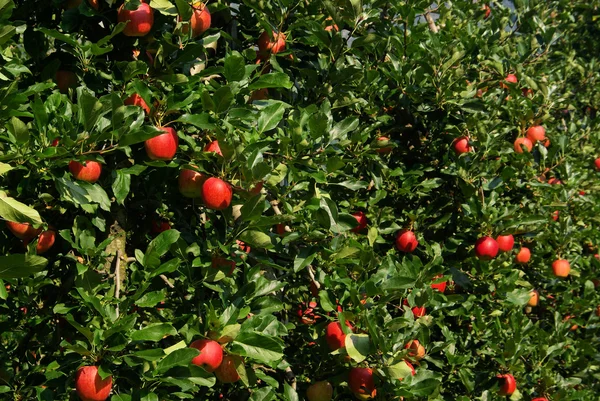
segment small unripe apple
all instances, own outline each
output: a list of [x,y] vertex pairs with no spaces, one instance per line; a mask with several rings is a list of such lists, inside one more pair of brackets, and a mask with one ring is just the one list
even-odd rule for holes
[[309,401],[330,401],[333,396],[333,387],[329,382],[325,381],[320,381],[313,384],[307,389],[306,394]]
[[55,242],[56,232],[53,230],[46,230],[40,234],[36,248],[36,253],[39,255],[43,254],[49,250],[53,246]]
[[187,169],[183,169],[180,173],[178,180],[178,187],[181,194],[186,197],[191,198],[197,198],[202,196],[202,186],[207,177],[203,174],[193,170]]
[[[192,6],[193,12],[190,20],[190,24],[192,29],[192,37],[196,37],[202,34],[210,28],[211,24],[211,15],[209,10],[204,3],[196,3]],[[189,31],[189,27],[185,26],[181,31],[186,35]]]
[[408,230],[401,230],[398,234],[395,241],[396,247],[399,250],[403,252],[411,253],[415,250],[418,245],[417,239],[415,235],[412,231]]
[[201,353],[190,361],[195,365],[202,367],[208,372],[214,372],[221,364],[223,360],[223,351],[221,345],[217,342],[212,340],[205,339],[201,340],[197,340],[191,343],[189,347],[198,349]]
[[139,37],[147,35],[150,32],[154,22],[153,9],[146,3],[142,2],[136,10],[129,10],[125,9],[124,4],[118,9],[118,22],[128,22],[122,33],[127,36]]
[[523,264],[528,263],[531,257],[531,254],[529,249],[525,247],[521,247],[515,258],[517,263]]
[[109,396],[112,386],[112,376],[109,376],[104,379],[101,378],[98,372],[98,368],[95,366],[86,366],[79,368],[75,376],[75,386],[77,394],[82,401],[105,401]]
[[532,148],[533,148],[533,144],[530,139],[521,137],[520,137],[515,140],[514,145],[514,149],[516,153],[523,153],[524,151],[525,150],[521,147],[523,146],[525,147],[527,152],[531,152]]
[[124,105],[132,105],[141,107],[145,112],[146,114],[150,114],[150,110],[151,111],[149,107],[142,97],[136,93],[135,93],[130,96],[124,101]]
[[165,161],[172,160],[177,151],[178,145],[178,139],[176,131],[170,127],[158,127],[164,133],[149,139],[145,141],[145,149],[149,158],[153,160],[161,160]]
[[537,306],[539,298],[539,295],[537,291],[534,290],[530,292],[530,299],[527,304],[529,306],[533,307]]
[[357,233],[361,231],[367,227],[368,221],[365,213],[361,211],[359,211],[351,214],[356,219],[358,224],[355,228],[351,229],[351,231]]
[[31,240],[37,236],[41,232],[42,228],[34,228],[31,224],[27,223],[22,223],[7,221],[6,224],[7,228],[19,239],[27,241]]
[[475,253],[478,258],[484,260],[489,260],[494,258],[498,255],[499,248],[498,244],[493,238],[485,236],[480,238],[476,241],[475,248]]
[[370,398],[374,398],[377,392],[375,387],[373,375],[373,371],[369,368],[352,368],[349,373],[348,384],[350,389],[357,398],[361,400],[366,400]]
[[530,127],[529,127],[526,133],[527,138],[533,143],[537,141],[543,141],[546,139],[545,134],[545,130],[543,126],[532,126]]
[[215,140],[206,145],[206,146],[204,150],[206,152],[212,152],[218,154],[219,156],[223,156],[222,152],[219,145],[218,140]]
[[552,266],[553,272],[556,277],[563,277],[561,278],[568,277],[568,276],[570,272],[570,263],[566,260],[562,259],[558,259],[553,262]]
[[[340,322],[330,322],[326,328],[326,341],[329,347],[333,351],[345,347],[345,341],[346,335],[343,331]],[[346,326],[352,331],[353,327],[348,321],[345,321]]]
[[236,369],[236,365],[242,364],[243,360],[242,357],[235,355],[225,355],[220,365],[214,372],[215,375],[220,382],[225,383],[234,383],[238,381],[240,377]]
[[457,154],[461,154],[470,152],[472,149],[470,145],[469,144],[470,139],[466,136],[462,136],[460,137],[455,139],[453,143],[454,152]]
[[85,162],[85,166],[77,161],[71,161],[69,164],[69,169],[71,173],[75,179],[91,183],[95,183],[100,177],[102,169],[102,165],[95,161],[89,160]]
[[226,209],[230,205],[232,198],[232,190],[230,185],[221,179],[214,177],[210,177],[202,184],[202,195],[205,206],[210,209],[219,210]]
[[509,396],[513,394],[516,389],[516,381],[512,374],[505,374],[503,375],[497,375],[500,385],[499,395],[504,396]]
[[514,239],[513,235],[508,234],[510,235],[501,235],[496,238],[496,241],[498,245],[499,250],[503,252],[507,252],[512,250],[514,245]]
[[404,349],[409,349],[409,353],[408,354],[409,356],[418,360],[422,359],[425,355],[426,352],[424,346],[420,344],[421,343],[417,340],[411,340],[405,345]]
[[286,46],[286,35],[281,32],[277,32],[273,31],[273,36],[272,38],[266,30],[260,36],[258,40],[258,46],[259,50],[258,54],[258,58],[263,61],[268,59],[271,54],[276,54],[284,50]]

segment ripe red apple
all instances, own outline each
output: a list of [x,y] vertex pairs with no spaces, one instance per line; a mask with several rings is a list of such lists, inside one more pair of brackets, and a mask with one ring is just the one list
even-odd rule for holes
[[598,158],[596,158],[594,162],[596,170],[600,170],[600,157]]
[[261,191],[264,185],[264,181],[260,181],[256,183],[251,187],[248,192],[253,195],[258,195]]
[[165,161],[172,160],[177,151],[178,145],[178,138],[175,130],[170,127],[158,127],[164,133],[149,139],[145,141],[145,149],[149,158],[153,160],[161,160]]
[[533,96],[534,93],[532,89],[528,88],[522,88],[522,94],[524,97],[528,97]]
[[246,253],[250,253],[251,251],[251,247],[244,242],[236,239],[236,242],[240,249],[241,250]]
[[151,225],[151,232],[154,234],[160,234],[160,233],[168,230],[171,229],[171,225],[167,221],[161,220],[152,220]]
[[214,256],[211,261],[211,267],[217,269],[224,271],[227,275],[231,275],[235,269],[236,265],[235,261],[234,261],[221,257]]
[[[346,335],[343,331],[340,322],[330,322],[326,328],[326,341],[329,347],[333,351],[345,347],[345,341]],[[346,326],[352,331],[353,327],[348,321],[345,321]]]
[[512,374],[505,374],[503,375],[496,375],[500,382],[500,386],[499,395],[504,396],[509,396],[513,394],[516,389],[516,381]]
[[206,181],[207,177],[203,174],[196,171],[187,169],[183,169],[180,173],[178,180],[178,184],[179,190],[182,195],[186,197],[193,198],[197,198],[202,196],[202,184]]
[[102,165],[96,161],[86,160],[84,165],[76,161],[71,161],[69,164],[69,169],[71,173],[75,179],[91,183],[95,183],[100,177],[102,169]]
[[357,233],[361,231],[366,228],[368,221],[365,213],[361,211],[359,211],[352,214],[352,216],[357,220],[358,226],[357,226],[350,231]]
[[95,366],[85,366],[80,368],[79,368],[75,376],[75,387],[78,395],[82,401],[103,401],[108,398],[112,387],[112,376],[108,376],[103,380],[98,373],[98,368]]
[[570,263],[566,260],[562,259],[558,259],[553,262],[552,266],[553,272],[556,277],[568,277],[570,270]]
[[555,177],[551,177],[547,182],[548,184],[553,185],[561,185],[562,183],[563,182]]
[[548,401],[547,398],[543,397],[539,397],[532,399],[532,401]]
[[530,292],[530,299],[527,304],[529,306],[533,307],[537,306],[539,298],[539,293],[535,290],[534,290]]
[[523,264],[528,263],[531,257],[531,254],[529,249],[525,247],[521,247],[515,258],[517,263]]
[[221,364],[223,360],[223,351],[221,345],[215,341],[207,339],[197,340],[191,343],[189,347],[198,349],[201,353],[190,361],[195,365],[202,367],[208,372],[214,372]]
[[330,401],[333,396],[333,387],[329,382],[325,381],[320,381],[313,384],[308,388],[306,393],[308,401]]
[[286,46],[286,36],[283,32],[276,33],[278,32],[273,31],[273,37],[270,36],[266,30],[260,36],[258,40],[258,46],[259,50],[258,55],[259,60],[263,61],[268,59],[271,54],[276,54],[284,50]]
[[60,141],[59,138],[55,138],[52,142],[50,146],[55,147],[57,147],[58,146]]
[[404,347],[405,349],[409,349],[409,351],[408,355],[418,360],[422,359],[425,355],[425,350],[424,346],[420,344],[421,343],[417,340],[410,340]]
[[496,238],[496,241],[498,245],[499,250],[503,252],[507,252],[512,250],[514,245],[514,239],[513,235],[508,234],[510,235],[501,235]]
[[214,372],[215,375],[220,382],[225,383],[234,383],[238,381],[240,377],[236,369],[236,365],[243,363],[242,357],[235,355],[225,355],[220,365]]
[[478,258],[482,260],[489,260],[494,258],[498,255],[499,248],[498,244],[493,238],[486,236],[480,238],[476,241],[475,248],[475,253]]
[[124,101],[124,105],[133,105],[141,107],[144,110],[146,114],[150,114],[150,109],[149,107],[142,97],[136,93],[135,93],[130,96]]
[[348,384],[350,389],[357,398],[364,400],[375,397],[377,392],[376,391],[373,376],[373,371],[369,368],[352,368],[349,373]]
[[515,140],[514,145],[514,149],[516,153],[523,153],[524,151],[525,150],[521,147],[523,146],[525,147],[527,152],[531,152],[532,148],[533,148],[533,144],[530,139],[521,137]]
[[598,305],[596,309],[596,313],[595,311],[597,317],[600,317],[600,305]]
[[485,11],[484,18],[485,19],[489,18],[491,14],[491,8],[486,4],[485,3],[481,9]]
[[40,234],[36,248],[36,253],[39,255],[43,254],[49,250],[53,246],[55,242],[56,232],[53,230],[46,230]]
[[226,209],[230,205],[232,198],[232,190],[230,185],[221,179],[214,177],[210,177],[202,184],[202,194],[205,206],[210,209],[221,210]]
[[[410,361],[405,360],[403,362],[410,370],[411,375],[413,376],[417,373],[416,372],[413,365],[409,362]],[[398,380],[401,381],[406,377],[409,375],[407,374],[403,377],[399,377]]]
[[77,85],[77,77],[75,73],[71,71],[61,70],[56,71],[55,81],[57,86],[60,92],[66,94],[70,88],[75,88]]
[[317,306],[317,302],[311,301],[307,308],[304,302],[298,306],[297,314],[303,324],[309,325],[313,325],[316,321],[316,320],[321,318],[321,316],[314,314],[314,310]]
[[513,74],[508,74],[505,79],[504,81],[510,83],[516,84],[518,82],[518,78]]
[[[193,11],[190,21],[190,23],[192,30],[192,37],[196,37],[202,34],[210,28],[211,24],[211,15],[209,10],[204,3],[199,2],[192,5]],[[189,31],[189,27],[185,26],[181,31],[186,35]]]
[[[434,289],[436,289],[441,292],[444,293],[447,285],[447,282],[446,281],[439,283],[435,283],[431,284],[431,288]],[[443,277],[443,274],[439,274],[435,276],[432,281],[435,281],[439,278]]]
[[527,138],[533,143],[537,141],[543,141],[546,139],[545,134],[545,130],[543,126],[532,126],[530,127],[529,127],[526,133]]
[[558,210],[557,210],[552,213],[552,218],[554,221],[558,221],[559,217],[560,214]]
[[390,138],[383,136],[377,138],[376,145],[376,152],[381,154],[385,154],[390,153],[393,149],[392,147],[386,146],[389,144]]
[[154,22],[153,9],[146,3],[142,2],[136,10],[128,10],[124,8],[124,4],[118,9],[118,23],[129,21],[123,31],[123,34],[127,36],[139,37],[147,35],[150,31]]
[[7,228],[18,238],[26,241],[30,240],[34,238],[41,232],[42,228],[34,228],[31,224],[27,223],[22,223],[7,221],[6,224]]
[[469,144],[469,137],[465,136],[461,136],[461,137],[455,139],[453,143],[453,147],[456,154],[461,154],[470,152],[472,149],[470,145]]
[[411,253],[415,250],[418,245],[418,242],[415,235],[412,231],[408,230],[401,230],[397,236],[395,242],[397,249],[404,252]]
[[249,102],[251,103],[254,101],[267,100],[269,97],[269,93],[267,88],[262,88],[264,89],[258,89],[252,92],[251,97],[250,95]]
[[218,140],[214,140],[207,145],[206,146],[204,150],[206,152],[212,152],[218,154],[219,156],[223,156],[219,145]]

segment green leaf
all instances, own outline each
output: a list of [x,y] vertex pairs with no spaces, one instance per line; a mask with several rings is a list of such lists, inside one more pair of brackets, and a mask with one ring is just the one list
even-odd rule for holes
[[151,324],[140,330],[134,331],[131,336],[132,341],[150,341],[155,342],[160,341],[163,337],[176,335],[177,333],[176,329],[169,323],[154,323],[156,324]]
[[102,114],[103,108],[102,104],[96,97],[86,90],[78,90],[79,94],[78,95],[79,121],[83,126],[86,131],[91,131],[94,127],[100,116]]
[[18,144],[23,144],[29,141],[29,131],[26,124],[16,117],[12,117],[7,125],[8,131],[13,135],[15,139]]
[[8,221],[22,223],[29,223],[37,227],[43,223],[38,212],[34,209],[12,198],[6,196],[4,192],[0,191],[0,217]]
[[174,367],[179,366],[185,366],[189,365],[194,357],[198,356],[200,352],[194,348],[181,348],[183,349],[178,349],[170,353],[163,359],[158,363],[156,370],[156,374],[161,374],[166,372]]
[[9,279],[26,277],[43,270],[48,265],[48,260],[42,257],[36,255],[20,254],[12,254],[14,255],[0,256],[0,279]]
[[130,191],[130,187],[131,177],[129,174],[125,174],[122,170],[117,170],[115,179],[112,184],[112,189],[116,199],[119,204],[123,204],[125,199]]
[[199,114],[184,114],[175,121],[183,123],[193,125],[198,128],[206,130],[212,130],[217,127],[211,121],[210,115],[206,113]]
[[246,356],[258,361],[267,363],[280,360],[283,356],[284,342],[279,338],[265,335],[253,332],[240,332],[232,344],[232,352],[239,355]]
[[215,105],[215,113],[221,113],[229,109],[230,106],[233,101],[234,96],[230,87],[228,86],[223,86],[216,91],[213,96],[213,100]]
[[285,106],[281,103],[276,103],[268,106],[261,110],[258,120],[258,129],[259,133],[262,133],[274,129],[279,123],[282,119],[285,111]]
[[251,84],[248,88],[252,90],[267,88],[281,88],[290,89],[293,85],[290,80],[288,75],[280,72],[276,72],[274,73],[264,74],[260,76],[258,80]]
[[170,1],[166,0],[151,0],[150,3],[150,7],[160,12],[161,14],[166,15],[174,16],[178,15],[177,9]]
[[224,74],[227,80],[231,82],[241,81],[245,76],[246,72],[245,63],[245,59],[239,52],[235,51],[225,57],[224,68]]
[[242,233],[239,237],[240,240],[254,247],[262,248],[266,248],[268,249],[273,247],[270,236],[265,233],[261,231],[255,230],[247,230]]
[[370,340],[368,334],[348,334],[345,338],[345,347],[348,354],[355,362],[359,363],[366,359],[370,352]]
[[154,268],[160,266],[160,259],[180,237],[180,232],[172,229],[161,233],[153,240],[150,243],[144,257],[143,265],[148,268]]
[[14,168],[14,167],[8,164],[0,162],[0,175],[3,175],[9,171],[13,170]]
[[139,299],[134,303],[138,306],[144,308],[148,307],[152,307],[156,306],[160,302],[166,299],[165,295],[163,291],[155,291],[151,292],[145,294]]

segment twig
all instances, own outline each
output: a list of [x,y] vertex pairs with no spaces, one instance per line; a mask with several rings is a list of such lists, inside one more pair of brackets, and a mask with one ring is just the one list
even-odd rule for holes
[[429,26],[430,30],[434,33],[438,33],[439,29],[436,24],[433,18],[431,17],[430,12],[431,11],[427,11],[424,15],[425,18]]
[[173,289],[175,288],[173,284],[169,282],[168,278],[163,274],[159,275],[159,276],[165,283],[169,288]]
[[290,385],[295,391],[296,389],[296,378],[294,373],[291,368],[291,367],[288,366],[285,370],[285,373],[286,379]]
[[312,265],[308,265],[307,268],[309,277],[315,287],[319,290],[321,286],[319,282],[315,279],[315,273],[313,268]]
[[126,263],[131,263],[136,262],[136,258],[134,257],[127,257],[129,258],[125,259]]
[[[121,257],[120,250],[117,250],[115,256],[116,260],[115,269],[115,298],[118,300],[120,296],[121,279],[120,278],[120,263]],[[117,303],[116,310],[117,316],[119,313],[119,306]]]

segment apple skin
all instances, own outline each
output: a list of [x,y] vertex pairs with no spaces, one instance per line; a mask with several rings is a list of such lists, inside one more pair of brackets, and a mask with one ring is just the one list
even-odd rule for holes
[[499,250],[503,252],[507,252],[512,250],[514,245],[514,239],[513,235],[501,235],[496,238],[496,241],[498,245]]
[[563,182],[555,177],[551,177],[547,182],[548,184],[553,185],[561,185],[562,183]]
[[264,181],[260,181],[256,183],[254,183],[252,188],[248,191],[251,195],[258,195],[261,191],[264,185]]
[[258,46],[259,50],[258,55],[258,59],[263,61],[268,59],[271,54],[276,54],[284,50],[286,46],[286,36],[283,32],[276,33],[278,32],[273,31],[273,37],[270,36],[266,30],[260,36],[258,40]]
[[526,133],[527,138],[533,143],[537,141],[543,141],[546,139],[545,134],[545,130],[543,126],[532,126],[530,127],[529,127]]
[[177,151],[178,145],[178,138],[175,130],[170,127],[159,127],[164,133],[149,139],[145,141],[145,149],[148,156],[151,160],[161,160],[165,161],[172,160]]
[[403,252],[411,253],[415,250],[418,245],[418,242],[415,235],[412,231],[408,230],[401,230],[397,236],[395,242],[397,249]]
[[375,397],[377,393],[374,382],[373,375],[373,371],[369,368],[352,368],[349,373],[348,382],[350,389],[353,393],[358,399],[364,400]]
[[530,292],[530,299],[527,304],[529,306],[533,307],[537,306],[539,299],[539,293],[535,290],[534,290]]
[[189,347],[198,349],[201,354],[191,360],[192,363],[203,368],[210,373],[214,372],[221,364],[223,360],[223,351],[221,345],[217,342],[212,340],[205,339],[201,340],[197,340],[191,343]]
[[417,340],[410,340],[404,347],[405,349],[409,349],[410,350],[408,354],[409,356],[418,360],[424,358],[426,352],[424,346],[420,344],[421,343]]
[[490,260],[496,257],[498,253],[499,249],[498,243],[491,237],[486,236],[478,239],[475,245],[475,253],[478,258],[482,260]]
[[376,150],[377,153],[383,154],[387,154],[393,151],[392,147],[385,146],[389,143],[390,138],[388,137],[382,136],[378,138],[377,137],[376,145],[377,149]]
[[532,401],[548,401],[547,398],[543,397],[538,397],[531,400]]
[[[408,361],[406,360],[402,361],[407,365],[408,369],[409,367],[411,371],[411,376],[413,376],[417,373],[416,372],[413,365]],[[401,377],[397,379],[400,381],[401,381],[405,378],[403,377]]]
[[[334,30],[337,32],[339,32],[339,27],[333,21],[332,17],[327,17],[325,21],[326,27],[323,29],[326,31],[330,31]],[[331,21],[330,23],[327,21]]]
[[230,260],[223,257],[216,257],[216,256],[212,258],[211,263],[211,267],[217,269],[224,271],[227,275],[231,275],[235,269],[236,265],[235,261]]
[[558,210],[557,210],[552,213],[552,218],[554,221],[558,221],[560,213]]
[[124,105],[133,105],[141,107],[145,112],[146,114],[150,114],[150,108],[141,96],[136,93],[135,93],[130,96],[124,101]]
[[223,383],[233,383],[237,382],[240,378],[235,366],[238,364],[243,363],[243,359],[239,356],[235,355],[225,355],[220,365],[214,372],[218,380]]
[[[331,350],[334,351],[340,348],[344,348],[346,335],[343,331],[340,322],[330,322],[326,328],[326,336],[325,338],[328,345]],[[352,330],[353,328],[351,324],[347,321],[345,321],[346,326]]]
[[596,170],[600,171],[600,158],[596,158],[594,162]]
[[531,152],[532,148],[533,148],[533,144],[530,139],[520,137],[515,140],[514,144],[514,148],[515,152],[520,154],[524,152],[523,148],[521,147],[524,146],[527,150],[527,152]]
[[568,277],[568,276],[570,272],[570,263],[566,260],[562,259],[558,259],[553,262],[552,266],[553,272],[556,277],[563,277],[561,278]]
[[461,137],[455,139],[453,143],[453,148],[455,153],[457,154],[461,154],[470,152],[472,149],[470,145],[469,144],[469,137],[465,136],[461,136]]
[[203,174],[193,170],[187,169],[182,169],[179,175],[178,182],[178,187],[181,194],[186,197],[191,198],[198,198],[202,196],[202,184],[206,181],[207,177]]
[[168,221],[158,220],[152,220],[151,225],[151,232],[154,234],[159,234],[172,228]]
[[531,257],[531,253],[529,249],[525,247],[521,247],[515,258],[516,262],[522,264],[528,263]]
[[232,198],[232,190],[230,185],[221,179],[214,177],[210,177],[202,184],[202,194],[205,206],[210,209],[219,210],[223,210],[230,206]]
[[357,220],[358,226],[357,226],[349,231],[356,233],[357,233],[361,231],[367,227],[368,221],[365,213],[361,211],[359,211],[351,214]]
[[31,224],[27,223],[22,223],[7,221],[6,224],[7,228],[18,238],[26,241],[31,240],[37,236],[41,232],[41,228],[35,229]]
[[58,88],[61,93],[66,94],[70,88],[75,88],[77,85],[77,77],[75,73],[71,71],[62,70],[58,70],[55,77],[55,81]]
[[485,11],[484,18],[485,19],[489,18],[491,14],[491,8],[486,4],[485,3],[481,9]]
[[39,255],[43,254],[49,250],[55,243],[56,233],[54,230],[46,230],[40,234],[36,248],[36,253]]
[[[190,20],[190,24],[192,29],[192,37],[196,37],[199,36],[209,29],[211,25],[211,15],[209,10],[204,3],[197,3],[192,6],[193,12]],[[189,26],[182,29],[183,34],[187,34],[189,30]]]
[[128,22],[125,28],[122,32],[125,36],[138,37],[145,36],[151,31],[154,21],[153,9],[147,3],[141,3],[136,10],[126,10],[122,4],[118,11],[118,22]]
[[[443,281],[445,282],[437,283],[438,284],[435,283],[431,284],[431,288],[435,290],[436,289],[442,293],[444,293],[447,285],[447,282]],[[436,281],[439,278],[443,277],[443,274],[439,274],[434,277],[432,281]]]
[[307,389],[306,393],[308,401],[330,401],[333,396],[333,387],[329,382],[325,381],[320,381],[313,384]]
[[504,396],[509,396],[513,394],[516,389],[516,381],[512,374],[505,374],[503,375],[497,375],[497,377],[500,381],[500,386],[499,395]]
[[222,152],[219,145],[218,140],[214,140],[208,144],[207,145],[204,150],[206,152],[212,152],[218,154],[219,156],[223,156]]
[[506,82],[515,84],[518,83],[518,78],[513,74],[508,74],[505,79],[504,81]]
[[89,160],[85,162],[85,166],[77,161],[71,161],[69,164],[69,169],[74,178],[78,180],[84,181],[90,183],[95,183],[100,177],[102,170],[102,165],[95,161]]
[[95,366],[85,366],[80,368],[79,368],[75,376],[75,387],[78,395],[82,401],[104,401],[108,398],[112,388],[112,375],[102,380],[98,372],[98,368]]

